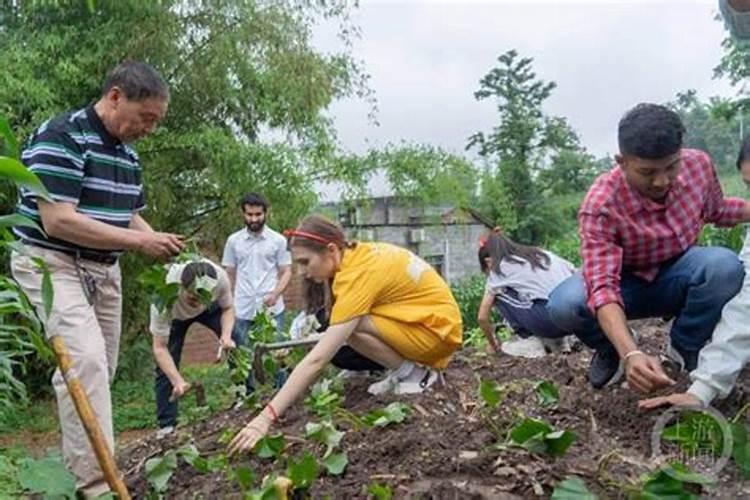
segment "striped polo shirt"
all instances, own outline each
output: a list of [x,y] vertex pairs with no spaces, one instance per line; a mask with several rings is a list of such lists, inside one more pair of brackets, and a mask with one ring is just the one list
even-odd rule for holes
[[[55,201],[76,204],[76,211],[98,221],[127,229],[133,215],[145,208],[141,169],[138,157],[134,150],[114,137],[108,131],[92,106],[77,111],[65,113],[46,122],[36,130],[26,144],[22,154],[22,162],[39,177]],[[28,243],[51,249],[70,253],[82,251],[102,256],[118,256],[122,251],[109,251],[87,248],[71,242],[48,236],[32,228],[17,226],[12,229],[17,236]],[[21,188],[16,211],[42,225],[35,194],[28,190]]]

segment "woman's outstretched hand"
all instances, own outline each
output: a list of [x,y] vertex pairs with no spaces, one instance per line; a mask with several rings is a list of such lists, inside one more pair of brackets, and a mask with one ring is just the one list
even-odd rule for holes
[[263,410],[236,435],[230,443],[228,448],[228,452],[230,456],[237,454],[244,453],[252,450],[259,440],[266,436],[273,421]]

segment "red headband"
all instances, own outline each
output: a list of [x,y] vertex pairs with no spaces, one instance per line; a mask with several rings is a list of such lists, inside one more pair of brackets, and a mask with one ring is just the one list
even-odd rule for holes
[[332,243],[332,242],[321,236],[313,233],[298,230],[294,229],[289,229],[291,230],[286,230],[282,233],[288,238],[293,237],[298,237],[307,239],[321,243],[325,245]]
[[490,234],[486,234],[481,236],[479,240],[479,247],[482,248],[485,246],[489,237],[492,233],[498,234],[502,234],[502,230],[498,225],[491,230]]

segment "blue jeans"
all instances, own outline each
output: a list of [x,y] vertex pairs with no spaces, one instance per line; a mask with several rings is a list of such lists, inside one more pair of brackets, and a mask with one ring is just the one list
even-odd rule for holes
[[[232,333],[232,339],[236,345],[241,346],[247,345],[249,341],[248,336],[248,332],[253,325],[254,320],[236,318]],[[246,394],[249,395],[254,391],[254,376],[250,368],[246,382]],[[285,315],[283,311],[274,317],[276,323],[277,331],[279,333],[283,330]],[[280,370],[276,375],[276,386],[279,387],[286,381],[286,373]],[[277,340],[282,339],[278,335]]]
[[[534,336],[541,338],[548,338],[555,339],[564,337],[570,333],[558,328],[552,321],[546,306],[548,299],[535,299],[530,307],[519,307],[507,300],[505,300],[500,296],[496,296],[494,306],[500,315],[507,323],[516,335],[522,338],[528,338]],[[506,289],[506,294],[515,299],[518,299],[518,293],[513,289]]]
[[[698,352],[709,339],[720,317],[723,306],[740,290],[744,277],[744,267],[736,254],[728,249],[720,247],[702,247],[694,246],[678,257],[664,264],[652,282],[645,281],[627,272],[622,273],[620,288],[626,317],[630,319],[640,319],[654,317],[675,317],[670,333],[671,342],[680,350]],[[562,330],[574,332],[581,341],[591,348],[598,350],[613,349],[612,345],[600,327],[597,320],[586,304],[587,296],[580,271],[566,280],[553,290],[547,305],[551,319]]]
[[[213,303],[209,308],[196,317],[186,320],[172,320],[168,344],[168,350],[177,368],[179,368],[184,341],[189,327],[195,322],[200,323],[214,332],[219,338],[221,334],[221,310],[217,303]],[[160,428],[176,425],[178,413],[178,401],[169,401],[173,388],[172,384],[157,364],[155,378],[155,391],[157,411],[157,420]]]

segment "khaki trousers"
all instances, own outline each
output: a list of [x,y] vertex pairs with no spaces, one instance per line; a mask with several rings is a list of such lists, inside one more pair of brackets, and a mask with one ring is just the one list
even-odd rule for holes
[[[116,370],[121,330],[121,277],[119,264],[109,265],[81,259],[80,264],[94,277],[96,284],[94,304],[90,305],[87,300],[75,266],[74,258],[64,253],[27,245],[28,256],[13,252],[11,256],[11,272],[36,309],[44,324],[47,338],[58,335],[63,339],[72,360],[72,375],[79,380],[89,399],[110,449],[114,455],[114,446],[110,386]],[[62,448],[65,465],[76,476],[78,489],[88,498],[110,491],[61,374],[58,368],[51,379],[56,395],[62,435]],[[53,306],[49,318],[45,317],[42,299],[42,273],[31,257],[42,257],[51,273],[54,293]]]

